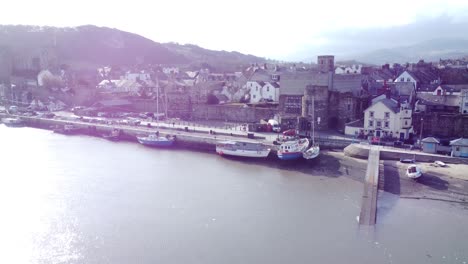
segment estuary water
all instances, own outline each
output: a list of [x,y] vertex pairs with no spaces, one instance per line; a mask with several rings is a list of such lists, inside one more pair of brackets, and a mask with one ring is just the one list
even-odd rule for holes
[[433,201],[405,200],[383,192],[379,200],[378,224],[371,228],[360,228],[357,223],[362,192],[363,164],[350,165],[338,160],[332,163],[319,162],[308,167],[299,167],[295,163],[277,165],[274,160],[259,163],[234,159],[228,159],[209,153],[180,150],[146,148],[135,143],[113,142],[86,136],[67,136],[32,128],[9,128],[0,124],[0,263],[232,263],[468,263],[468,210],[461,205]]

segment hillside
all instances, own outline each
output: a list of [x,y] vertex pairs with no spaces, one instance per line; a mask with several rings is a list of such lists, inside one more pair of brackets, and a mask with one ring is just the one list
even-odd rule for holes
[[249,55],[233,52],[207,50],[193,45],[163,44],[155,42],[139,35],[111,28],[91,26],[84,26],[69,28],[0,25],[0,51],[7,52],[12,55],[17,67],[31,62],[32,58],[41,57],[41,65],[45,60],[49,64],[67,64],[73,67],[88,68],[93,68],[104,65],[133,66],[139,64],[151,64],[196,65],[207,64],[215,68],[225,65],[248,64],[254,62],[262,62],[264,59]]
[[411,62],[416,62],[421,59],[428,61],[437,61],[441,58],[445,59],[452,58],[459,58],[468,55],[468,40],[457,38],[440,38],[426,41],[411,45],[392,48],[375,50],[375,51],[354,56],[358,60],[370,63],[381,64],[390,62],[391,63],[396,62],[400,63]]

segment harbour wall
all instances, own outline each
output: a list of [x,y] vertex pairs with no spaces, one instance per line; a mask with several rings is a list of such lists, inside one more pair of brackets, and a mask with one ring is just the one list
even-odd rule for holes
[[[399,151],[396,149],[379,148],[381,160],[391,160],[410,159],[414,159],[420,162],[429,162],[440,161],[448,163],[464,164],[468,164],[468,159],[447,156],[437,155],[419,152],[407,152]],[[344,148],[345,155],[352,157],[363,159],[368,159],[369,155],[369,146],[358,144],[352,144]]]

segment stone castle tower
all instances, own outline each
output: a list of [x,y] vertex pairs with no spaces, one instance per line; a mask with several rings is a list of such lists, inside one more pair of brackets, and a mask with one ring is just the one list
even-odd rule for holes
[[334,72],[334,56],[332,55],[320,55],[322,56],[318,56],[317,62],[318,66],[318,69],[322,72]]

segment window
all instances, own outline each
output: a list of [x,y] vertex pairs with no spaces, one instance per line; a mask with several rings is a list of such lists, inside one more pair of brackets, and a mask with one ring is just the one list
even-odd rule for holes
[[385,118],[390,118],[390,112],[385,112]]
[[399,80],[402,82],[404,82],[404,77],[403,77]]
[[387,128],[389,128],[389,121],[385,121],[384,123],[384,127]]
[[256,88],[256,91],[258,91],[258,85]]
[[377,121],[376,123],[377,127],[381,127],[381,121]]
[[373,127],[373,121],[369,121],[369,127]]
[[369,115],[372,119],[374,117],[374,113],[375,112],[371,111],[370,110]]
[[408,121],[405,121],[405,125],[407,126],[408,125]]
[[408,82],[410,82],[410,78],[408,76],[407,81]]
[[347,106],[347,110],[350,111],[351,109],[351,105],[349,103]]
[[256,95],[253,95],[253,99],[257,98],[256,97]]
[[460,151],[460,147],[457,146],[456,149],[456,151]]
[[267,92],[269,92],[269,86],[267,86]]

